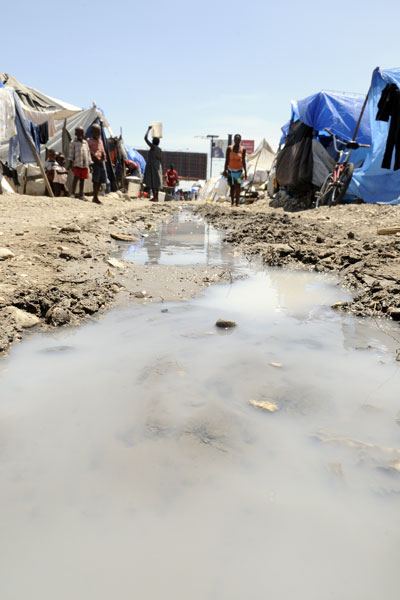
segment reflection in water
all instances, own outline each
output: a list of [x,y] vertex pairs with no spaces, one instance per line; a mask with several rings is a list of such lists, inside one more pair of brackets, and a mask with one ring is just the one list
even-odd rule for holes
[[140,264],[187,265],[192,264],[217,264],[229,267],[237,264],[230,246],[221,242],[221,237],[215,229],[201,220],[187,213],[176,213],[172,220],[159,225],[155,231],[146,232],[143,239],[137,243],[124,246],[123,255],[124,259]]
[[160,242],[160,236],[159,232],[150,232],[143,240],[144,244],[144,248],[147,250],[148,260],[145,261],[145,264],[158,264],[161,255]]
[[[75,330],[37,336],[15,348],[0,375],[0,463],[2,482],[0,501],[0,583],[2,600],[26,598],[45,600],[132,598],[192,600],[260,598],[312,600],[343,598],[347,600],[397,600],[399,585],[398,555],[400,482],[398,468],[399,429],[397,422],[399,367],[387,350],[393,350],[392,339],[380,331],[380,346],[365,353],[354,349],[359,336],[366,345],[377,338],[376,327],[330,311],[329,304],[347,297],[328,277],[268,270],[249,272],[249,279],[210,288],[204,298],[185,304],[169,304],[165,313],[156,305],[112,311],[103,320]],[[238,326],[227,335],[213,326],[219,316],[237,321]],[[275,403],[280,410],[270,414],[251,405],[250,401]]]

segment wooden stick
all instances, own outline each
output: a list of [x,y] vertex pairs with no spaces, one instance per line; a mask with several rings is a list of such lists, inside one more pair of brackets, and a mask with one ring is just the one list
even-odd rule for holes
[[392,235],[398,233],[400,233],[400,226],[396,226],[392,227],[379,229],[377,231],[378,235]]
[[54,194],[46,174],[39,155],[31,137],[26,131],[24,126],[22,124],[22,128],[24,132],[25,137],[27,140],[35,157],[37,163],[44,179],[46,187],[50,197],[54,197]]

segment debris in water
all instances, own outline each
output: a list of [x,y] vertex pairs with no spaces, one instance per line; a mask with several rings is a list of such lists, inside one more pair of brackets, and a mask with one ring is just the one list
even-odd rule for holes
[[343,307],[347,305],[349,303],[342,301],[338,301],[340,302],[337,302],[332,305],[331,306],[332,309],[338,309]]
[[250,404],[256,408],[260,408],[269,412],[274,412],[280,409],[279,408],[275,403],[265,400],[262,401],[250,400]]
[[271,362],[270,365],[277,368],[282,368],[283,366],[283,364],[279,362]]
[[141,240],[136,236],[123,234],[115,233],[110,233],[111,238],[112,238],[119,241],[134,242],[138,242]]
[[236,322],[223,319],[219,318],[216,322],[215,325],[220,328],[224,328],[224,329],[236,327],[237,325],[237,323]]

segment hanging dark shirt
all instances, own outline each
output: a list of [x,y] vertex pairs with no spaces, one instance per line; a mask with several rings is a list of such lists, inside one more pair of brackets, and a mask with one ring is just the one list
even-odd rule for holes
[[382,92],[381,97],[378,103],[378,111],[375,119],[388,122],[390,116],[390,122],[388,136],[384,155],[381,167],[389,170],[391,167],[393,151],[395,149],[394,171],[400,169],[400,91],[396,84],[391,83],[386,85]]
[[39,130],[39,126],[35,125],[34,123],[30,122],[30,129],[31,135],[35,145],[38,152],[40,152],[40,147]]
[[40,144],[46,144],[49,138],[48,132],[49,130],[48,126],[48,122],[47,121],[43,123],[39,125],[38,124],[39,130],[39,138]]

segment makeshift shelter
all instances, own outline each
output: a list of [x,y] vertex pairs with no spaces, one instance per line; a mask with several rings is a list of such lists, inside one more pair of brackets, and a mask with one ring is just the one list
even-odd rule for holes
[[400,68],[384,69],[377,67],[373,72],[367,105],[371,135],[371,147],[368,151],[364,162],[360,168],[355,168],[348,192],[370,203],[400,204],[400,120]]
[[126,146],[126,150],[128,159],[133,161],[137,163],[143,175],[146,165],[146,162],[142,154],[136,150],[133,146]]
[[268,175],[275,157],[275,154],[268,142],[264,138],[253,153],[248,155],[246,159],[247,166],[248,180],[250,184],[262,184],[266,182],[268,178]]
[[[21,193],[41,194],[45,193],[45,180],[41,164],[45,159],[46,148],[61,152],[68,156],[69,141],[74,137],[75,128],[81,126],[86,132],[94,122],[100,122],[102,127],[103,142],[105,142],[104,127],[112,134],[109,124],[102,112],[95,104],[86,110],[46,95],[31,87],[22,84],[9,74],[0,73],[0,114],[7,117],[7,127],[0,128],[0,160],[6,167],[8,175],[14,174],[14,188]],[[113,189],[117,189],[110,159],[107,163],[107,173]],[[40,125],[45,125],[47,141],[40,139]],[[85,191],[92,191],[91,179],[85,181]]]
[[[365,99],[362,95],[324,91],[291,103],[292,115],[291,120],[282,128],[283,134],[281,142],[285,146],[278,153],[276,161],[276,179],[279,186],[284,187],[291,193],[295,195],[304,193],[322,185],[325,178],[334,166],[336,157],[331,145],[331,138],[326,134],[325,129],[329,129],[341,140],[348,141],[352,139]],[[365,144],[369,144],[371,140],[371,131],[367,107],[363,115],[357,135],[357,142]],[[364,160],[366,153],[363,148],[353,152],[353,157],[357,164]]]

